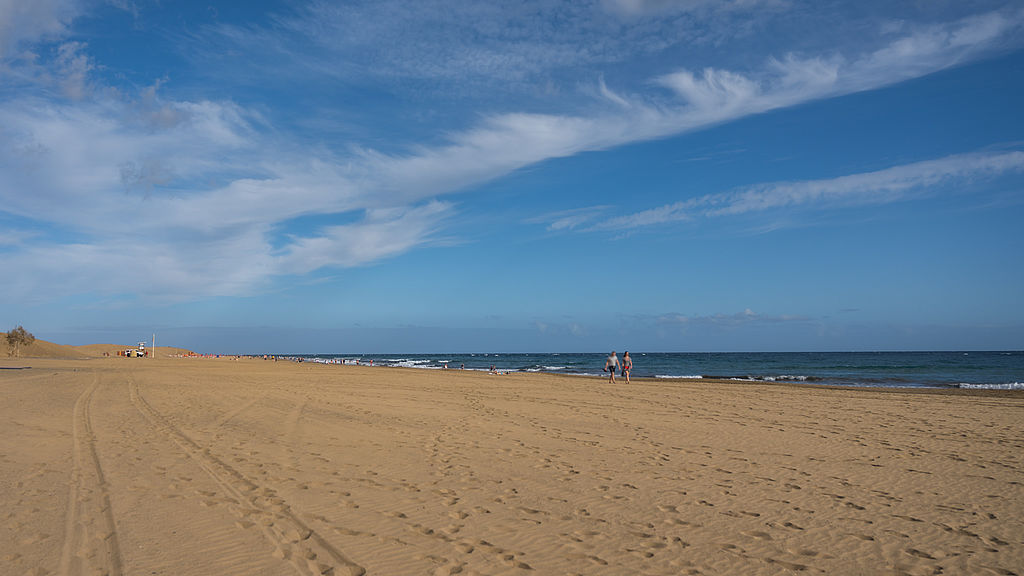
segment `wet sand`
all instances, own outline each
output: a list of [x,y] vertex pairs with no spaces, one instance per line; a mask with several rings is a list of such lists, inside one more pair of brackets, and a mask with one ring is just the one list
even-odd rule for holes
[[90,360],[0,359],[0,574],[594,574],[1024,574],[1024,394],[854,390],[704,381],[640,381],[612,386],[600,378],[331,366],[255,360],[110,358]]

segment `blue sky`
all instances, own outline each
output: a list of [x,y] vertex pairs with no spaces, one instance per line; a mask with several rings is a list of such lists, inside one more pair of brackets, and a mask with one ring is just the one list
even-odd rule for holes
[[1017,2],[799,2],[783,0],[598,0],[591,2],[177,2],[149,0],[0,0],[0,259],[5,296],[0,301],[0,329],[21,324],[41,338],[71,344],[148,340],[211,352],[267,352],[702,351],[1024,349],[1024,8]]

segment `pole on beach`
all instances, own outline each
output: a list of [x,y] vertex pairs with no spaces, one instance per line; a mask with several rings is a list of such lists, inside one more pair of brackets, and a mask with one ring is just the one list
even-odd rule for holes
[[156,356],[155,335],[155,333],[154,332],[152,339],[152,356],[155,360]]

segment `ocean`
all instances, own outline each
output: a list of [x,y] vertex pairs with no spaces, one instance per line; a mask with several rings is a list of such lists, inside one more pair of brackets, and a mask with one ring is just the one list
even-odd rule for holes
[[[633,362],[632,377],[672,379],[681,378],[724,379],[770,382],[795,382],[829,386],[940,388],[976,388],[1024,390],[1024,351],[908,352],[684,353],[647,353],[630,351]],[[358,363],[364,365],[438,369],[496,370],[500,372],[543,372],[557,374],[601,376],[607,353],[497,353],[457,354],[333,354],[283,355],[308,361],[330,363]]]

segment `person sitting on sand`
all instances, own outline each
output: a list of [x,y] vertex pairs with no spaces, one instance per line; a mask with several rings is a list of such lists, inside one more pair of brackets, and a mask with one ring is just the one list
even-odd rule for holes
[[625,379],[627,384],[630,383],[630,373],[632,366],[632,361],[630,355],[628,351],[625,351],[622,360],[622,375]]
[[609,357],[607,357],[605,366],[604,370],[609,372],[610,376],[609,383],[615,383],[615,374],[618,369],[619,365],[619,360],[617,356],[615,351],[612,351]]

